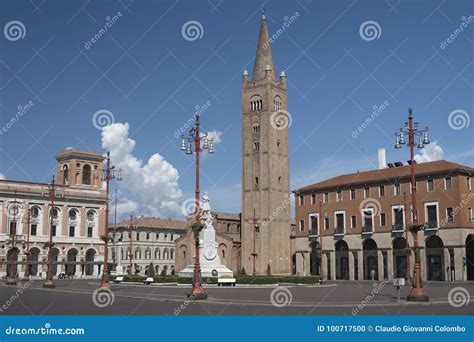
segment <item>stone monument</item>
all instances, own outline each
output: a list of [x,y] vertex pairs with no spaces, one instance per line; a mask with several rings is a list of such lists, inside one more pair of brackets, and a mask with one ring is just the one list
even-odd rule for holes
[[[218,252],[218,245],[216,241],[216,233],[212,224],[213,218],[211,214],[210,201],[206,192],[201,200],[201,211],[200,220],[203,227],[199,234],[200,261],[201,271],[201,277],[212,277],[233,276],[233,272],[224,265],[221,262]],[[194,264],[185,267],[179,274],[180,277],[192,277],[194,272]]]

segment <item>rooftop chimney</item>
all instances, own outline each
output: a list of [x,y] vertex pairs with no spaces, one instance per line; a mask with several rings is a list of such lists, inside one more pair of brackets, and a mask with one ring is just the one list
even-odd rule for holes
[[386,164],[386,153],[385,148],[379,148],[378,151],[378,169],[383,169],[387,167]]

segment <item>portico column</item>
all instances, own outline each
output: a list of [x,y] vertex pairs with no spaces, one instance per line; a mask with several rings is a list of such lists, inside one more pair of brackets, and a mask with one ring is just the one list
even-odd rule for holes
[[465,248],[461,247],[456,247],[458,248],[454,248],[454,256],[455,276],[455,281],[462,281],[466,280],[467,277],[465,271],[466,271],[464,267],[463,266],[463,259],[465,251]]
[[321,261],[320,259],[321,264],[321,268],[323,271],[323,280],[327,280],[327,257],[325,252],[324,251],[321,255]]
[[388,280],[392,280],[394,278],[394,274],[393,253],[393,249],[389,249],[391,250],[387,250],[387,262],[388,276]]
[[455,266],[453,265],[451,265],[451,256],[449,251],[450,249],[445,247],[443,250],[444,257],[443,274],[445,274],[444,280],[447,281],[453,281],[453,279],[451,277],[452,273],[451,266]]
[[358,280],[360,281],[364,279],[363,270],[363,252],[364,251],[360,250],[357,252],[358,258],[357,257],[358,261],[357,259],[358,265]]
[[349,280],[354,280],[354,270],[355,266],[354,261],[354,253],[353,251],[349,251]]
[[384,266],[383,268],[384,262],[384,258],[382,250],[377,250],[377,254],[378,280],[380,281],[384,280]]
[[331,251],[330,256],[330,260],[331,276],[331,280],[336,280],[336,253],[333,251]]

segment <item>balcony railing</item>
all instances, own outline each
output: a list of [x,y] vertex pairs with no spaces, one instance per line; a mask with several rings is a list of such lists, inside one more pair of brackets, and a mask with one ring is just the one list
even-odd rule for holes
[[319,235],[319,231],[316,229],[311,229],[309,232],[309,240],[312,241],[316,241],[318,239]]
[[342,227],[336,227],[335,231],[335,235],[344,235],[344,228]]
[[404,230],[404,225],[401,221],[400,223],[396,223],[392,225],[392,232],[403,232]]
[[363,226],[362,229],[362,234],[372,234],[373,232],[373,226]]
[[430,230],[434,230],[438,229],[439,226],[437,221],[429,221],[425,223],[425,229]]

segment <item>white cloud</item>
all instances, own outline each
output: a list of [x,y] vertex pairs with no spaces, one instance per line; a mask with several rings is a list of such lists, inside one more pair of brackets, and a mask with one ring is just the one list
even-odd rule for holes
[[181,190],[178,185],[179,175],[178,171],[158,153],[153,154],[146,163],[134,156],[133,152],[137,142],[129,137],[129,123],[115,123],[102,128],[102,147],[110,152],[112,164],[122,171],[123,181],[118,185],[123,192],[123,197],[118,199],[118,212],[123,215],[128,214],[151,216],[174,216],[181,213],[178,201],[182,195]]
[[222,140],[221,139],[222,133],[221,131],[213,130],[208,132],[208,136],[209,138],[213,138],[215,140],[213,141],[214,145],[215,145],[219,144]]
[[434,141],[424,147],[423,149],[419,150],[421,154],[416,154],[415,157],[416,162],[419,163],[429,162],[443,159],[444,157],[444,151],[437,141]]
[[0,180],[4,180],[5,178],[4,174],[2,173],[0,173]]

